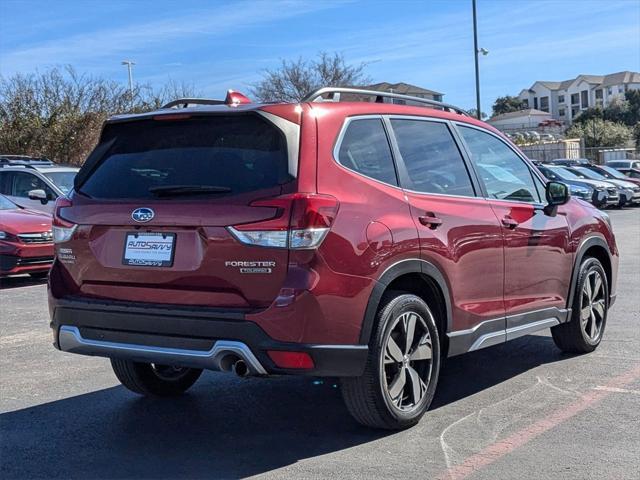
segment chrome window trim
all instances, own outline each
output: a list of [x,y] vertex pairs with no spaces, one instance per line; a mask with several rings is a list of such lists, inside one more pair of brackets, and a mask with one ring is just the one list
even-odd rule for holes
[[[460,143],[457,137],[454,126],[450,120],[433,117],[410,115],[392,114],[383,116],[389,123],[391,130],[390,134],[395,145],[398,145],[396,136],[390,121],[395,119],[439,123],[444,124],[448,130],[452,140],[459,154],[470,181],[471,186],[474,193],[472,196],[418,191],[407,188],[403,188],[404,191],[420,195],[443,196],[458,198],[482,198],[478,191],[480,185],[476,185],[473,178],[475,173],[465,157],[465,152],[461,149],[464,147]],[[406,164],[398,148],[397,155],[399,155],[404,168],[406,169]]]
[[[337,166],[349,172],[403,192],[434,197],[444,196],[454,198],[481,200],[485,198],[477,192],[474,196],[422,192],[402,187],[400,179],[398,177],[398,185],[389,184],[378,179],[373,178],[351,169],[339,162],[339,150],[348,126],[352,121],[364,119],[381,119],[389,142],[393,133],[386,130],[385,120],[395,118],[437,122],[448,125],[452,138],[458,149],[461,147],[452,129],[453,125],[450,120],[431,117],[426,117],[414,115],[401,115],[395,114],[391,115],[379,114],[362,114],[346,117],[346,118],[336,139],[332,152],[333,160]],[[396,171],[396,176],[399,177],[398,167],[398,163],[392,147],[390,143],[390,148]],[[460,154],[466,168],[467,165],[465,161],[463,152],[461,150]],[[477,190],[472,178],[470,177],[474,191]],[[470,176],[474,172],[467,172]]]
[[[337,165],[346,170],[357,175],[371,180],[381,184],[402,190],[399,184],[398,172],[396,162],[391,145],[389,142],[389,135],[384,120],[384,115],[380,114],[365,114],[346,117],[346,118],[336,139],[332,153],[333,159]],[[391,156],[398,185],[390,184],[381,180],[370,177],[360,172],[354,170],[342,164],[339,159],[339,151],[345,136],[347,130],[349,126],[353,121],[364,120],[369,120],[372,119],[379,119],[382,125],[389,144],[389,152]]]

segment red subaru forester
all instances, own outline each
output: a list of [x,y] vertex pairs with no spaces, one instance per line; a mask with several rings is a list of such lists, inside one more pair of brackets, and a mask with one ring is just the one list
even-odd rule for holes
[[297,104],[253,104],[241,94],[230,92],[225,101],[182,99],[150,113],[112,117],[105,125],[99,143],[77,176],[73,193],[55,203],[54,228],[57,255],[49,279],[50,308],[55,344],[62,351],[110,357],[116,376],[127,388],[139,394],[168,396],[185,392],[205,370],[233,371],[240,376],[292,374],[339,377],[345,403],[356,420],[368,426],[395,429],[414,425],[426,411],[434,395],[442,359],[507,341],[549,327],[555,342],[565,352],[590,352],[599,345],[615,294],[618,253],[608,216],[580,199],[570,199],[566,185],[546,181],[520,151],[495,129],[452,106],[421,98],[345,88],[323,88]]

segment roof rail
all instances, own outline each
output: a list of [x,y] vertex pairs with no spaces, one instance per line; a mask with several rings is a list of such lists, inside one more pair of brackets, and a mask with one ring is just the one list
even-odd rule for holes
[[12,155],[0,155],[0,166],[22,166],[26,167],[43,166],[52,166],[56,164],[52,161],[45,158],[35,158],[26,156]]
[[220,100],[197,98],[181,98],[169,102],[160,108],[165,109],[176,107],[186,108],[190,105],[222,105],[226,103],[222,100]]
[[232,107],[236,107],[239,105],[251,103],[251,100],[240,92],[228,89],[225,100],[204,99],[196,98],[186,98],[178,99],[168,103],[162,107],[164,109],[182,106],[186,108],[190,105],[226,105]]
[[[301,102],[318,102],[323,101],[336,102],[340,102],[340,94],[351,94],[367,96],[372,96],[376,98],[376,103],[383,103],[385,98],[394,98],[423,104],[433,108],[456,113],[467,116],[471,116],[468,112],[458,107],[434,100],[407,95],[388,92],[383,92],[356,88],[338,87],[324,87],[306,95]],[[321,96],[332,93],[331,99],[325,99]]]

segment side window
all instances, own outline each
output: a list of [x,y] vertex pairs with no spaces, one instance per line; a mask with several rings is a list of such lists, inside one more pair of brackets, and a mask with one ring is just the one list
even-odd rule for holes
[[21,172],[13,172],[13,179],[11,187],[10,195],[26,198],[28,197],[28,192],[32,190],[39,189],[44,190],[49,199],[55,199],[56,195],[49,186],[44,183],[41,179],[31,173]]
[[11,195],[11,172],[0,172],[0,193],[6,195]]
[[401,155],[406,166],[411,184],[406,187],[418,192],[467,196],[475,196],[471,179],[462,157],[447,126],[442,123],[418,120],[392,119],[391,121]]
[[490,198],[533,203],[541,201],[533,179],[532,173],[526,163],[502,141],[492,135],[470,127],[459,126],[460,131],[469,149],[471,157],[486,188]]
[[398,185],[395,169],[387,136],[381,119],[377,118],[357,119],[350,122],[344,135],[339,149],[338,158],[339,163],[352,170],[366,176],[391,185]]

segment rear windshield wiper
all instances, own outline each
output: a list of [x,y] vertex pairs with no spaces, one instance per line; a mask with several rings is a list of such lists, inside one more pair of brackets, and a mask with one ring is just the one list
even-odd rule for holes
[[149,188],[148,191],[153,194],[159,196],[172,196],[198,194],[214,194],[231,192],[231,188],[222,186],[196,185],[165,185],[163,186],[157,186]]

